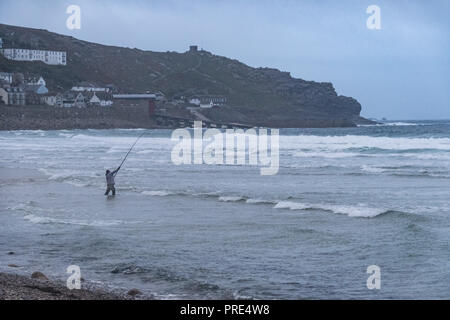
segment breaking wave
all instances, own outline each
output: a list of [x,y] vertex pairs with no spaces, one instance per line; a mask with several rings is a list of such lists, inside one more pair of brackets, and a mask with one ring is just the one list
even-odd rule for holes
[[[12,207],[8,207],[7,209],[15,211],[19,211],[24,212],[23,219],[35,224],[63,224],[85,226],[100,227],[104,227],[117,225],[125,223],[124,221],[116,220],[91,220],[69,219],[55,218],[46,216],[43,214],[61,214],[62,212],[65,214],[70,214],[70,211],[62,209],[59,210],[55,209],[45,209],[41,207],[34,201],[29,201],[25,203],[21,203],[17,205]],[[37,214],[40,213],[41,215]]]
[[245,197],[237,196],[220,196],[218,199],[219,201],[224,202],[234,202],[245,201],[246,199]]
[[[216,198],[219,202],[241,203],[251,205],[274,205],[273,208],[276,209],[303,210],[305,211],[310,210],[314,210],[327,211],[339,214],[343,214],[352,217],[375,217],[386,213],[393,210],[382,208],[375,208],[364,205],[342,205],[320,204],[315,204],[305,203],[283,200],[266,199],[256,198],[251,198],[244,196],[229,196],[213,194],[206,196]],[[183,196],[204,196],[204,194],[194,194],[180,193],[165,191],[144,191],[143,194],[154,196],[185,195]]]
[[64,224],[84,226],[100,227],[104,227],[118,225],[123,223],[123,221],[116,220],[112,221],[102,221],[98,220],[94,221],[80,220],[73,220],[54,218],[39,216],[32,214],[24,215],[24,219],[36,224]]
[[176,193],[168,191],[160,190],[157,190],[153,191],[144,191],[141,193],[145,195],[156,196],[162,196],[160,197],[166,196],[175,195]]
[[420,150],[433,150],[450,151],[450,138],[421,138],[417,137],[413,138],[399,137],[383,137],[359,135],[331,136],[299,135],[297,136],[280,136],[280,146],[284,149],[291,149],[295,150],[294,156],[303,157],[312,152],[317,156],[331,152],[335,153],[335,157],[346,157],[350,155],[360,155],[360,153],[353,153],[356,151],[366,151],[370,150],[379,151],[387,150],[391,151]]
[[386,213],[390,211],[383,208],[373,208],[365,206],[339,205],[315,204],[302,203],[287,201],[280,201],[273,207],[276,209],[302,210],[316,210],[327,211],[339,214],[343,214],[352,217],[363,217],[370,218],[378,216]]
[[262,199],[248,199],[247,198],[246,203],[251,204],[273,204],[278,203],[274,200]]

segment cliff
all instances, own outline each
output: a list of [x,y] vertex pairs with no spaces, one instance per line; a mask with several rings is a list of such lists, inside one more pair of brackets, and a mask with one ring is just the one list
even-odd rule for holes
[[42,75],[46,79],[48,88],[53,91],[65,90],[82,81],[88,81],[103,85],[112,84],[122,92],[162,91],[167,98],[200,94],[214,94],[226,96],[228,100],[227,107],[202,111],[211,120],[247,123],[253,125],[277,127],[344,126],[352,126],[359,123],[371,123],[360,116],[361,104],[353,98],[338,95],[331,83],[322,83],[293,78],[290,73],[268,68],[252,68],[240,62],[205,51],[188,51],[183,53],[169,52],[156,52],[96,44],[42,30],[0,24],[0,35],[3,39],[5,47],[67,51],[67,66],[57,66],[47,65],[41,62],[21,62],[7,60],[0,56],[0,71]]

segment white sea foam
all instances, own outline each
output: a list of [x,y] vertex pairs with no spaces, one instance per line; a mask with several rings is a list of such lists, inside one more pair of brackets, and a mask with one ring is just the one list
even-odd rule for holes
[[366,165],[362,165],[361,168],[361,170],[366,172],[373,173],[379,173],[386,172],[387,170],[387,169],[374,166]]
[[156,196],[166,196],[173,195],[174,193],[169,191],[159,190],[155,190],[151,191],[144,191],[141,193],[145,195]]
[[358,127],[365,127],[382,126],[411,126],[428,125],[424,123],[418,123],[400,122],[384,122],[386,123],[382,123],[363,125],[358,125]]
[[340,205],[318,204],[312,204],[302,203],[287,201],[282,201],[277,203],[274,207],[276,209],[304,210],[314,210],[330,211],[334,213],[342,214],[346,215],[350,217],[366,217],[368,218],[377,216],[386,212],[387,210],[380,208],[374,208],[368,207],[364,205],[356,205],[358,206],[350,205]]
[[219,201],[224,202],[236,202],[245,200],[245,197],[237,196],[220,196],[218,199]]
[[281,209],[300,210],[310,209],[312,208],[310,205],[302,203],[287,201],[280,201],[273,207],[276,209]]
[[73,181],[66,181],[67,183],[77,187],[86,187],[92,185],[89,183],[85,183]]
[[102,227],[112,226],[122,224],[126,222],[117,220],[87,220],[69,219],[57,218],[46,216],[52,213],[52,215],[57,214],[61,215],[62,212],[65,215],[73,214],[70,210],[62,209],[45,209],[41,207],[34,201],[29,201],[25,203],[20,203],[7,209],[16,211],[20,211],[24,212],[23,219],[36,224],[64,224],[85,226]]
[[41,209],[37,206],[36,202],[32,201],[29,201],[25,203],[20,203],[16,205],[11,207],[7,207],[8,210],[19,211],[23,211],[29,213],[36,211],[41,211]]
[[71,138],[75,135],[73,134],[60,132],[58,135],[62,137],[69,138]]
[[261,199],[251,199],[251,198],[246,200],[246,203],[251,204],[273,204],[277,202],[273,200]]
[[38,170],[48,176],[49,176],[49,180],[63,181],[69,179],[78,180],[83,177],[84,178],[96,178],[100,177],[99,173],[79,170],[56,169],[39,168]]
[[362,155],[357,153],[351,152],[315,152],[309,151],[311,152],[305,152],[301,151],[299,152],[294,152],[293,155],[295,157],[308,158],[312,157],[331,158],[348,158],[357,156],[361,156]]
[[78,225],[83,226],[104,227],[118,225],[124,222],[116,220],[109,221],[93,220],[95,221],[81,220],[74,220],[54,218],[40,216],[33,214],[24,215],[24,219],[36,224],[61,224]]
[[417,123],[400,122],[385,122],[387,123],[382,123],[378,125],[389,126],[411,126],[422,125]]
[[138,154],[150,154],[154,152],[155,152],[157,151],[152,149],[150,150],[143,150],[135,152]]
[[427,150],[431,149],[438,150],[450,150],[450,138],[417,138],[395,137],[385,137],[363,136],[354,135],[338,136],[325,136],[300,135],[296,136],[280,136],[280,146],[282,150],[291,150],[295,151],[294,156],[301,157],[308,154],[315,156],[325,156],[331,152],[345,158],[349,152],[352,156],[356,154],[354,150],[378,149],[387,150],[416,150],[423,149]]
[[239,291],[234,291],[233,294],[233,298],[236,300],[255,300],[254,297],[248,295],[244,295],[238,292]]

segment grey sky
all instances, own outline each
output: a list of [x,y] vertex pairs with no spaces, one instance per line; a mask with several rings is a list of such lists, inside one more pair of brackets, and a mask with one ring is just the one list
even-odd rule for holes
[[[41,28],[98,43],[140,48],[147,50],[184,52],[190,44],[196,44],[216,54],[239,60],[251,66],[273,67],[291,72],[292,76],[309,80],[333,82],[338,94],[353,96],[361,102],[364,116],[379,118],[385,116],[391,119],[450,119],[450,60],[449,55],[450,43],[449,0],[416,1],[388,0],[291,1],[285,0],[224,1],[204,0],[177,1],[171,0],[151,1],[85,0],[51,1],[1,0],[0,5],[0,23]],[[80,5],[82,12],[82,30],[70,30],[66,28],[66,7],[71,4]],[[381,30],[370,30],[366,28],[367,13],[366,8],[373,3],[381,8]]]

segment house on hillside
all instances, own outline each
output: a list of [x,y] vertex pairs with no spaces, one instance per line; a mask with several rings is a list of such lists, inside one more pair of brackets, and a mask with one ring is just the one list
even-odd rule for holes
[[66,65],[67,61],[67,52],[63,51],[35,50],[35,49],[9,48],[0,48],[0,52],[6,59],[18,61],[41,61],[47,64],[52,65]]
[[89,96],[87,97],[89,105],[92,106],[100,106],[101,102],[101,101],[97,96],[95,92],[91,95],[90,99]]
[[0,105],[5,104],[3,105],[8,105],[8,93],[5,88],[0,87]]
[[63,104],[64,98],[62,93],[57,93],[55,96],[55,106],[58,107],[63,107]]
[[21,87],[27,92],[33,92],[37,94],[46,94],[48,93],[48,89],[43,85],[39,84],[28,84]]
[[29,86],[30,85],[41,85],[45,87],[46,86],[46,82],[41,75],[39,78],[29,78],[27,82]]
[[7,105],[12,105],[21,106],[25,105],[26,102],[25,97],[26,95],[23,89],[19,87],[7,87],[5,88],[0,88],[0,95],[3,102]]
[[78,85],[71,88],[71,91],[80,92],[110,92],[112,88],[108,87],[101,87],[93,83],[87,82],[85,81],[78,84]]
[[74,105],[72,106],[80,108],[86,107],[86,104],[84,95],[82,93],[78,93],[75,97],[74,101]]
[[48,93],[48,89],[43,85],[39,84],[31,84],[33,85],[28,84],[28,85],[21,86],[26,94],[26,104],[29,105],[37,105],[41,104],[41,95],[46,94]]
[[4,72],[0,72],[0,83],[3,82],[7,84],[11,84],[13,80],[13,74],[11,73]]
[[113,103],[112,99],[112,95],[109,94],[104,92],[94,92],[92,93],[88,93],[86,96],[86,100],[90,106],[103,106],[101,107],[111,106]]
[[57,94],[55,98],[56,102],[55,105],[59,107],[76,107],[81,108],[86,107],[85,96],[81,93],[79,93],[68,91],[62,94]]
[[203,108],[208,108],[216,106],[222,106],[226,104],[227,100],[228,99],[224,96],[220,95],[197,95],[189,98],[189,103],[192,104],[196,105]]
[[200,106],[201,102],[200,99],[199,99],[195,97],[190,99],[189,98],[189,103],[195,105]]
[[56,104],[57,98],[56,100],[56,95],[48,93],[40,96],[40,104],[45,105],[51,106],[55,106]]

